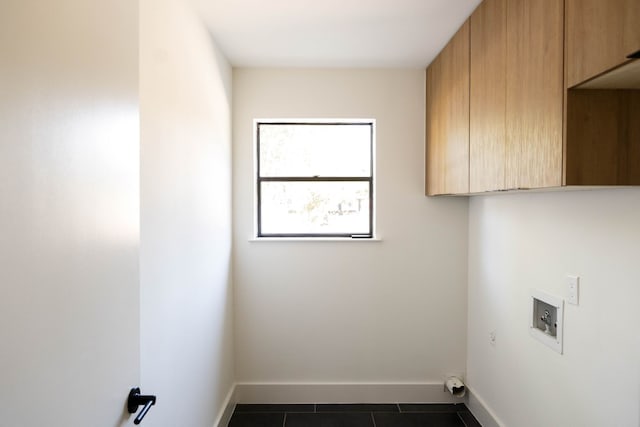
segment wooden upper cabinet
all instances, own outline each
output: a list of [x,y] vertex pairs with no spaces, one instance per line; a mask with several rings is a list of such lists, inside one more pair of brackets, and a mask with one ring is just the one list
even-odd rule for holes
[[640,185],[640,86],[638,76],[640,60],[627,60],[626,56],[640,50],[640,0],[484,0],[427,70],[427,194],[464,194],[490,191],[588,185]]
[[563,2],[556,0],[507,0],[506,129],[506,188],[511,189],[555,187],[562,185],[563,124],[563,97],[564,93],[563,76]]
[[626,57],[640,51],[640,0],[566,0],[565,24],[566,104],[565,169],[565,185],[640,185],[640,60],[632,60]]
[[557,0],[484,0],[470,18],[470,192],[478,192],[510,189],[554,187],[562,185],[563,114],[563,3]]
[[470,179],[470,193],[505,189],[506,103],[506,22],[507,4],[506,0],[486,0],[478,6],[470,19]]
[[427,69],[426,93],[427,109],[426,187],[428,195],[449,194],[464,194],[469,192],[469,25],[467,21],[460,29]]
[[627,56],[640,51],[640,0],[566,0],[566,65],[567,87],[572,87],[628,61]]

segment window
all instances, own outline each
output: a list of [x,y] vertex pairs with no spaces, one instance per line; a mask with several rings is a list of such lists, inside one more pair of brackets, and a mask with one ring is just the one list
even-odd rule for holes
[[334,121],[314,121],[296,122],[256,121],[256,155],[257,237],[336,237],[373,238],[374,120]]

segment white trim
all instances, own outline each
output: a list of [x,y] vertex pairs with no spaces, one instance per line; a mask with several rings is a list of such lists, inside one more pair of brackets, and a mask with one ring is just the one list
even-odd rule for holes
[[431,383],[236,383],[236,399],[238,403],[294,404],[299,403],[430,403],[462,403],[464,399],[454,397],[444,389],[442,381]]
[[467,394],[465,400],[466,405],[470,411],[483,427],[506,427],[506,425],[497,417],[495,413],[486,403],[474,389],[467,384],[465,384],[468,393]]
[[302,118],[298,117],[294,118],[289,117],[289,118],[284,117],[278,118],[271,117],[269,118],[254,118],[254,124],[259,123],[333,123],[355,123],[362,124],[375,123],[376,119],[372,118],[348,118],[342,117]]
[[352,238],[346,237],[342,238],[312,237],[282,237],[284,238],[276,237],[254,237],[247,239],[251,242],[320,242],[380,242],[383,240],[380,238]]
[[236,390],[237,384],[233,383],[223,403],[223,406],[213,426],[216,427],[227,427],[233,414],[235,407],[237,403],[236,394]]

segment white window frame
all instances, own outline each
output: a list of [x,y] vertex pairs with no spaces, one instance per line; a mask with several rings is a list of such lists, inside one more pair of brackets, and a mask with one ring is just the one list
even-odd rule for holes
[[[254,199],[253,203],[254,217],[254,240],[349,240],[367,241],[378,240],[376,236],[376,198],[377,194],[376,187],[376,120],[361,118],[354,119],[340,118],[315,118],[311,119],[299,118],[267,118],[267,119],[253,119],[253,128],[254,142],[253,147],[254,169],[253,181],[254,185]],[[370,176],[368,180],[370,184],[369,211],[369,225],[370,233],[364,234],[305,233],[278,233],[262,234],[260,228],[260,182],[266,179],[259,177],[259,124],[286,124],[333,125],[366,124],[371,126],[371,138],[370,145],[371,155]],[[336,179],[324,179],[316,177],[305,180],[331,181]]]

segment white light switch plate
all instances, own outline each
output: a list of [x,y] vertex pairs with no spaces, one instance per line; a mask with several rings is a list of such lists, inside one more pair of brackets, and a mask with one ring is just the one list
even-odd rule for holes
[[579,276],[567,276],[567,281],[568,297],[567,301],[569,304],[578,305],[579,301]]

